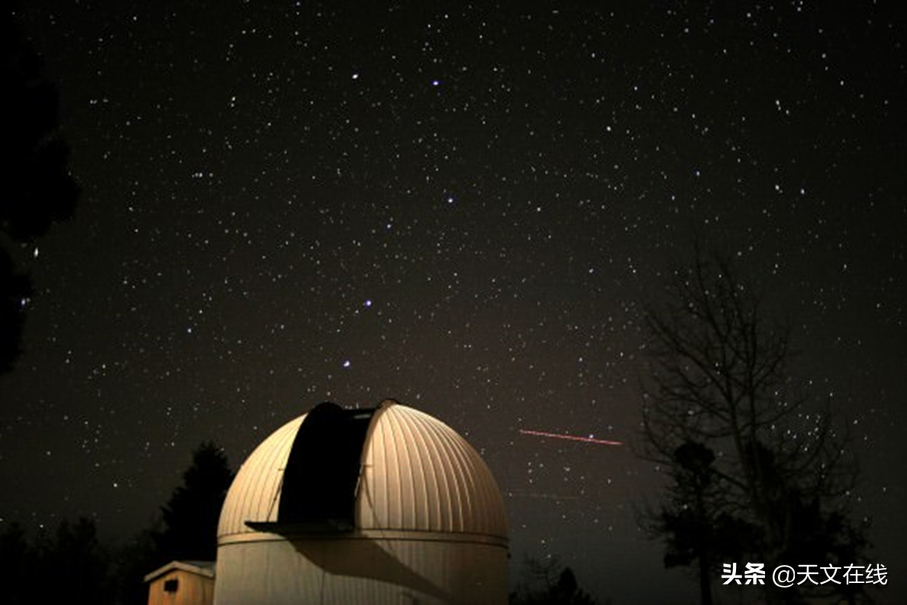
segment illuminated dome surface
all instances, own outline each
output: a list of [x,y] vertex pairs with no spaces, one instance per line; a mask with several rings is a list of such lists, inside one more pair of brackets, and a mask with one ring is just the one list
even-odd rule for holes
[[462,437],[444,423],[420,411],[388,400],[371,410],[343,410],[333,404],[324,404],[282,426],[258,446],[240,469],[225,499],[218,530],[219,543],[248,539],[257,532],[292,534],[312,532],[388,530],[472,535],[479,540],[506,544],[507,528],[503,502],[497,484],[481,457]]
[[240,469],[226,497],[219,523],[214,605],[294,605],[317,602],[323,605],[468,605],[506,605],[508,590],[508,543],[504,504],[492,475],[476,451],[450,427],[427,414],[389,400],[372,409],[344,409],[326,402],[279,428],[256,448]]

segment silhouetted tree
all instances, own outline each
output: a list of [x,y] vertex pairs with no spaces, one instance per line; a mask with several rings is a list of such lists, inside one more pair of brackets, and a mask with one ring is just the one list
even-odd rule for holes
[[32,289],[28,277],[24,274],[16,271],[14,263],[6,250],[0,247],[0,374],[11,370],[15,361],[21,353],[22,349],[21,344],[25,318],[25,303],[31,295]]
[[511,605],[594,605],[596,601],[579,587],[574,573],[570,567],[563,567],[556,557],[550,557],[543,561],[526,556],[523,563],[523,581],[517,586],[517,590],[510,595],[509,601]]
[[233,477],[223,450],[209,441],[200,445],[193,454],[192,464],[183,475],[183,484],[176,488],[167,504],[162,509],[164,529],[156,535],[158,550],[162,564],[172,560],[214,560],[216,556],[216,531],[222,505]]
[[714,468],[715,455],[712,450],[698,442],[685,442],[674,451],[674,464],[666,470],[672,479],[659,511],[649,514],[645,520],[650,534],[665,539],[666,549],[663,562],[667,568],[691,566],[695,564],[698,577],[701,603],[708,605],[713,602],[711,578],[716,566],[723,561],[732,560],[749,550],[759,536],[751,525],[728,514],[724,482]]
[[112,572],[115,603],[127,605],[140,605],[146,603],[148,599],[148,588],[144,580],[145,576],[168,561],[162,561],[163,557],[158,551],[156,538],[159,532],[157,526],[144,530],[135,535],[117,550]]
[[74,524],[64,520],[58,527],[52,550],[43,554],[45,573],[44,577],[53,580],[44,583],[53,596],[40,602],[74,603],[86,605],[111,602],[110,579],[109,575],[110,567],[109,553],[101,544],[98,538],[96,525],[91,519],[81,517]]
[[[754,552],[769,570],[778,564],[797,564],[807,551],[812,563],[834,561],[843,550],[856,559],[865,543],[864,528],[850,524],[846,494],[856,480],[855,466],[843,456],[846,449],[832,427],[830,408],[817,405],[807,392],[796,388],[786,369],[791,355],[789,329],[763,318],[761,297],[738,275],[732,263],[717,253],[706,256],[698,247],[691,267],[675,271],[667,292],[667,305],[646,312],[650,376],[644,385],[642,456],[666,469],[670,479],[663,507],[648,516],[650,529],[667,540],[667,565],[689,565],[698,560],[703,603],[709,602],[708,574],[722,563]],[[766,594],[769,601],[800,598],[793,588],[781,594]],[[731,528],[746,541],[723,540]]]
[[99,542],[96,525],[92,520],[83,517],[72,523],[64,519],[53,532],[40,531],[32,542],[28,539],[25,531],[17,524],[13,524],[0,533],[0,581],[3,588],[2,602],[6,604],[65,603],[104,605],[113,603],[112,581],[109,551]]
[[[58,96],[54,87],[42,77],[41,61],[25,42],[13,20],[14,11],[7,5],[0,13],[0,106],[0,221],[0,243],[22,246],[45,234],[53,222],[71,218],[80,190],[67,170],[68,147],[58,132]],[[0,245],[0,373],[9,371],[21,352],[21,338],[27,298],[31,295],[29,277],[17,269],[10,253]]]
[[33,548],[28,541],[24,530],[18,523],[6,524],[6,526],[0,535],[0,586],[3,586],[3,602],[9,605],[22,605],[33,602],[34,595],[29,591],[35,578],[35,571],[37,558]]

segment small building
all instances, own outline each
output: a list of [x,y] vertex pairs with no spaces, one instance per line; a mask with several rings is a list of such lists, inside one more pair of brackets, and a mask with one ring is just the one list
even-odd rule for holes
[[282,426],[257,447],[241,467],[226,497],[219,523],[214,605],[313,603],[343,605],[422,604],[504,605],[508,598],[508,535],[504,505],[499,488],[481,457],[460,435],[440,421],[420,411],[389,400],[369,409],[345,409],[327,402]]
[[204,561],[174,561],[146,575],[144,579],[149,586],[148,605],[209,605],[213,604],[214,590],[215,563]]

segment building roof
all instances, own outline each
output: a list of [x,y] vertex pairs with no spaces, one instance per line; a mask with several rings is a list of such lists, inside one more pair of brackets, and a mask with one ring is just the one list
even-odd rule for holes
[[144,576],[144,581],[148,583],[159,577],[168,573],[173,570],[180,570],[210,578],[214,578],[215,574],[215,562],[211,561],[182,561],[174,560]]
[[323,404],[284,425],[263,441],[240,468],[223,505],[218,531],[219,540],[264,531],[284,534],[288,527],[311,532],[319,523],[338,531],[386,530],[468,534],[506,539],[507,529],[503,503],[498,486],[481,457],[461,436],[441,421],[417,410],[387,399],[376,408],[363,410],[343,410],[333,404]]

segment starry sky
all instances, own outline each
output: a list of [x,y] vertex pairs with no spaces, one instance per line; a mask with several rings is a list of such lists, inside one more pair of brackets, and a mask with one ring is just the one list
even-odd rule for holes
[[637,530],[633,507],[657,496],[658,473],[626,448],[521,435],[520,430],[539,430],[625,441],[634,439],[640,421],[641,308],[659,299],[671,264],[689,257],[694,235],[726,249],[763,288],[773,315],[795,326],[796,374],[833,402],[863,469],[853,501],[859,515],[874,519],[872,561],[889,566],[888,597],[907,597],[905,446],[907,375],[907,153],[905,24],[893,3],[759,2],[382,2],[30,0],[17,16],[23,30],[60,89],[62,132],[72,148],[71,169],[83,189],[76,216],[16,255],[35,280],[23,354],[15,371],[0,377],[0,522],[54,525],[61,518],[89,514],[109,536],[126,536],[145,526],[176,485],[198,443],[214,439],[236,467],[269,432],[323,400],[370,407],[388,396],[426,411],[460,431],[483,454],[506,495],[515,573],[524,555],[560,557],[600,599],[642,603],[652,581],[692,597],[696,585],[662,569],[660,547]]

